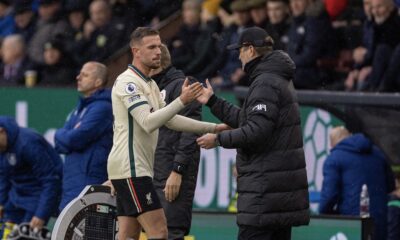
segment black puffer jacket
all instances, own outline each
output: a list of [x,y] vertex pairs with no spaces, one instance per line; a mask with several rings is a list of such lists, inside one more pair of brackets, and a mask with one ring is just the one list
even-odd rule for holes
[[213,114],[235,129],[218,134],[218,140],[224,148],[237,148],[237,161],[238,181],[237,186],[238,194],[238,210],[237,221],[239,225],[247,225],[259,227],[284,227],[308,224],[309,218],[308,186],[300,121],[300,113],[291,79],[295,68],[294,64],[287,54],[281,51],[274,51],[264,56],[257,58],[247,64],[245,70],[251,80],[248,94],[241,109],[225,101],[214,96],[207,103],[211,108]]
[[[154,171],[154,184],[161,197],[161,201],[168,221],[168,227],[174,227],[184,229],[188,233],[191,223],[191,213],[194,194],[197,178],[198,167],[200,158],[200,149],[196,142],[199,135],[192,133],[179,132],[169,129],[164,126],[159,131],[159,136],[158,143],[155,154]],[[168,104],[174,100],[180,95],[185,76],[183,72],[173,67],[169,67],[162,72],[152,77],[157,83],[165,102]],[[178,199],[170,203],[166,201],[162,191],[158,191],[164,189],[167,179],[173,169],[174,161],[186,165],[186,169],[182,179],[182,183]],[[201,120],[201,106],[198,102],[193,102],[182,110],[179,114],[197,120]]]

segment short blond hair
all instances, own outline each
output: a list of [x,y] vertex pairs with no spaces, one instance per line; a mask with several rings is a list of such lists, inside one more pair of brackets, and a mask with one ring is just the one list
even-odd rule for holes
[[170,66],[171,64],[171,58],[170,53],[167,46],[164,44],[162,44],[161,47],[161,67],[163,70]]
[[329,137],[330,137],[330,144],[332,148],[336,146],[339,142],[346,138],[350,136],[351,134],[348,129],[343,126],[339,126],[332,129],[331,130]]

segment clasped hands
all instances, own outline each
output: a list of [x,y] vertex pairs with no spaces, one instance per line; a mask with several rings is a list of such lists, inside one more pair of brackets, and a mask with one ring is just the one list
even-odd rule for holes
[[[197,82],[193,83],[189,85],[189,80],[185,78],[185,81],[182,87],[181,100],[185,105],[195,100],[202,104],[206,104],[211,97],[214,93],[211,85],[207,78],[206,83],[206,87],[203,87],[201,83]],[[216,141],[217,133],[227,130],[232,129],[228,125],[224,124],[217,124],[214,133],[209,133],[202,136],[197,139],[197,142],[200,147],[207,149],[213,148],[217,146]]]

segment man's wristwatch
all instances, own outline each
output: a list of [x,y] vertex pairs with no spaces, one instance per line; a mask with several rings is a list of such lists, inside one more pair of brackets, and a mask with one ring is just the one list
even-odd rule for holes
[[216,134],[215,141],[216,146],[221,146],[218,136],[218,134]]
[[179,174],[183,175],[186,169],[186,165],[178,162],[174,162],[173,169],[173,171]]

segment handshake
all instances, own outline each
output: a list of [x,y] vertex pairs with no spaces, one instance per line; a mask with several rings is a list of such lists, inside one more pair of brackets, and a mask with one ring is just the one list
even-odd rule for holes
[[[207,78],[206,83],[207,87],[203,87],[202,83],[197,82],[190,84],[188,79],[186,78],[184,83],[182,87],[182,91],[180,97],[181,100],[185,105],[190,103],[196,99],[200,104],[206,104],[210,98],[214,93],[211,85]],[[202,136],[197,139],[197,142],[200,147],[207,149],[213,148],[219,145],[217,139],[217,135],[209,133]],[[215,134],[226,130],[232,129],[228,125],[224,124],[217,124],[215,130]]]
[[214,93],[210,83],[209,82],[207,78],[206,83],[207,87],[206,88],[199,82],[195,82],[191,84],[190,85],[189,80],[190,79],[186,78],[182,87],[180,98],[183,104],[186,105],[190,103],[195,100],[202,104],[206,104],[207,103],[209,99],[213,94]]

